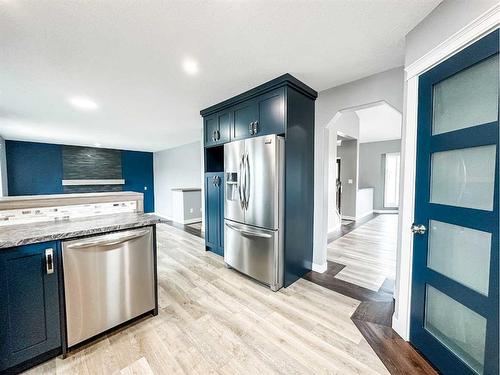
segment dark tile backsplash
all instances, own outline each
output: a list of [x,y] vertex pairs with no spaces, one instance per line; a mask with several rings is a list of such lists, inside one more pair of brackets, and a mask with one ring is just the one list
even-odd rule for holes
[[122,179],[121,151],[117,150],[74,146],[63,146],[62,152],[63,160],[63,179]]
[[[117,150],[74,146],[63,146],[62,150],[63,168],[63,179],[122,179],[122,168],[121,151]],[[123,190],[122,185],[91,185],[87,186],[63,186],[64,193],[80,193],[103,192],[114,192]]]

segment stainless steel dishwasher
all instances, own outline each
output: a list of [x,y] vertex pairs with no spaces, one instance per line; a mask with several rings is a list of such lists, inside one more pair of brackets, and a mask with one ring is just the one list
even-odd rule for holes
[[155,280],[153,238],[152,227],[148,227],[126,231],[115,232],[99,236],[62,242],[62,253],[64,277],[67,330],[67,346],[70,347],[142,314],[155,309]]

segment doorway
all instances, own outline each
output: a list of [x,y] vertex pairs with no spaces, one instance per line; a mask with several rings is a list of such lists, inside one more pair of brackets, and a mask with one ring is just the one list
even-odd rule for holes
[[341,159],[337,157],[336,162],[337,167],[336,170],[336,203],[337,209],[340,215],[342,212],[341,201],[342,201],[341,197],[342,193],[342,184],[340,179],[341,169]]
[[441,63],[419,77],[419,94],[417,132],[417,166],[415,192],[415,223],[412,227],[414,251],[412,285],[410,341],[445,374],[498,374],[499,322],[499,154],[498,102],[499,98],[499,34],[497,30]]

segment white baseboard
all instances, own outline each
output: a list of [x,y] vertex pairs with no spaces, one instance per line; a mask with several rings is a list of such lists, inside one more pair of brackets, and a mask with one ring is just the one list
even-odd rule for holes
[[399,210],[393,210],[387,209],[389,210],[375,210],[372,212],[379,214],[395,214],[399,213]]
[[409,341],[409,331],[408,327],[406,327],[402,321],[400,321],[393,313],[392,320],[392,326],[393,330],[401,336],[405,341]]
[[343,215],[342,214],[341,219],[348,220],[354,220],[352,221],[356,220],[356,218],[351,216]]
[[360,220],[374,213],[376,211],[369,211],[367,212],[355,217],[350,216],[342,215],[342,219],[356,221]]
[[373,214],[373,210],[369,211],[357,216],[355,220],[360,220],[368,216]]
[[335,233],[341,228],[341,224],[337,225],[336,227],[328,229],[328,235]]
[[327,269],[327,264],[325,261],[325,263],[321,265],[314,263],[312,263],[312,270],[319,273],[324,273]]

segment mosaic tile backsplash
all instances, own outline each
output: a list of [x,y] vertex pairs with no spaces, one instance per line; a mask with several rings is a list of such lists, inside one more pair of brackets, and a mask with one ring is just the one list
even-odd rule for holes
[[137,212],[137,201],[127,201],[125,202],[117,202],[89,204],[35,208],[7,210],[0,211],[0,226],[19,224],[24,224],[36,222],[44,222],[70,219],[111,214],[118,213]]

